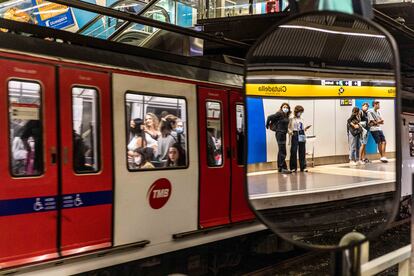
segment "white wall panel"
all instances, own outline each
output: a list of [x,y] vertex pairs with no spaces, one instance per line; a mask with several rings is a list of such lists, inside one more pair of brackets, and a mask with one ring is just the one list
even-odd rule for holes
[[315,144],[315,157],[330,156],[335,154],[335,139],[336,139],[334,123],[335,121],[335,100],[329,99],[323,100],[315,100],[314,117],[314,133],[316,137]]
[[[277,160],[277,156],[278,148],[275,136],[275,132],[274,132],[270,130],[266,130],[267,152],[267,162],[272,162]],[[264,115],[263,125],[265,126],[266,120],[268,116],[275,113],[279,110],[282,103],[287,101],[276,99],[263,99]]]
[[[349,155],[349,149],[347,131],[347,121],[351,115],[354,106],[340,106],[340,101],[338,98],[335,102],[335,127],[334,125],[335,133],[335,151],[334,155]],[[352,100],[352,104],[355,105],[355,100]]]

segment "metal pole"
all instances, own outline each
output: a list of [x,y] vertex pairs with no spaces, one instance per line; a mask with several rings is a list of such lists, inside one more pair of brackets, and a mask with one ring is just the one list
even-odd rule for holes
[[[368,261],[369,253],[369,243],[365,241],[365,243],[350,247],[340,251],[336,251],[332,253],[331,262],[332,262],[331,271],[331,275],[340,276],[349,276],[360,275],[361,263],[364,263]],[[345,235],[341,240],[339,244],[341,246],[345,246],[365,240],[365,236],[363,234],[356,232],[352,232]]]
[[127,21],[145,25],[173,32],[214,42],[224,45],[234,47],[245,49],[249,49],[250,45],[239,41],[234,40],[221,37],[221,38],[215,36],[190,29],[159,21],[147,17],[139,16],[134,14],[123,12],[109,8],[81,1],[65,0],[51,0],[48,2],[51,2],[79,9],[120,19]]

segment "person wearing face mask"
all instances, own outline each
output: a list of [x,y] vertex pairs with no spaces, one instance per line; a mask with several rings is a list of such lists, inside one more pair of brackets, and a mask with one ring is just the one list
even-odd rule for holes
[[290,107],[288,103],[283,103],[280,108],[276,113],[269,116],[266,121],[266,128],[275,131],[276,140],[278,145],[278,157],[277,159],[278,171],[284,174],[288,174],[292,172],[287,169],[286,158],[287,153],[286,150],[286,136],[288,132],[289,119],[290,113],[291,115]]
[[139,148],[135,150],[134,149],[133,162],[133,169],[150,169],[154,168],[154,165],[150,162],[153,158],[153,148],[147,147],[145,148]]
[[174,131],[175,131],[177,139],[177,141],[184,149],[185,145],[184,128],[183,120],[182,122],[180,118],[177,118],[175,125]]
[[368,157],[367,159],[366,156],[366,145],[368,141],[369,131],[369,127],[368,122],[369,122],[368,118],[368,114],[369,104],[366,102],[362,104],[362,107],[360,113],[360,119],[361,117],[360,126],[362,127],[362,131],[360,139],[360,153],[359,155],[360,159],[360,163],[369,163]]
[[301,117],[305,109],[299,105],[294,108],[293,116],[289,122],[289,133],[291,138],[290,161],[290,169],[293,173],[297,171],[297,156],[299,152],[299,160],[300,168],[301,172],[307,172],[306,165],[306,135],[305,133],[311,126],[304,127],[304,121],[302,117]]

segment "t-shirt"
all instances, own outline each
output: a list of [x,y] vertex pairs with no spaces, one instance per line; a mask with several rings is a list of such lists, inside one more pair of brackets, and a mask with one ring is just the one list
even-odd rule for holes
[[[370,109],[368,112],[368,120],[370,124],[371,124],[376,121],[382,120],[382,117],[380,112],[378,111],[380,110],[375,111],[374,109]],[[370,131],[379,131],[381,130],[381,126],[379,124],[375,124],[371,126],[370,127]]]

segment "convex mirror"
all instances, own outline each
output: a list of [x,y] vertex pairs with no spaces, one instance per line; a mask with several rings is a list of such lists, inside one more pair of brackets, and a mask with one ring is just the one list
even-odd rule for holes
[[245,95],[247,118],[247,153],[246,188],[251,207],[259,218],[271,229],[283,238],[303,247],[338,248],[341,238],[347,234],[356,231],[370,238],[384,231],[387,224],[391,222],[398,206],[401,169],[399,131],[400,102],[398,90],[398,55],[394,40],[383,28],[359,16],[332,12],[314,12],[295,16],[272,28],[257,41],[247,56],[245,72]]

